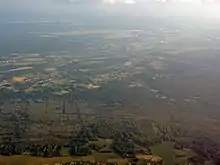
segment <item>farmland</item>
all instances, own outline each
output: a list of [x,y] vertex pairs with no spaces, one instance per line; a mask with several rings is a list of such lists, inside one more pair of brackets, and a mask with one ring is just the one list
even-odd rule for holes
[[[141,165],[152,164],[177,165],[188,164],[197,165],[219,165],[220,145],[220,125],[219,100],[220,94],[219,85],[220,79],[219,68],[219,42],[217,26],[209,26],[196,22],[194,26],[180,22],[168,20],[161,22],[157,20],[137,21],[129,20],[125,28],[126,19],[114,24],[103,24],[102,26],[88,25],[81,22],[77,26],[75,21],[65,21],[71,14],[62,21],[46,21],[41,17],[39,23],[34,19],[29,22],[0,23],[4,29],[0,31],[4,38],[0,45],[0,164],[16,165],[18,161],[22,165],[41,165],[72,162],[76,164],[99,164],[108,162],[112,165],[119,164]],[[111,22],[110,19],[103,19],[99,22]],[[134,22],[144,25],[139,27]],[[96,21],[89,21],[88,23],[96,23]],[[109,10],[104,10],[103,15]]]

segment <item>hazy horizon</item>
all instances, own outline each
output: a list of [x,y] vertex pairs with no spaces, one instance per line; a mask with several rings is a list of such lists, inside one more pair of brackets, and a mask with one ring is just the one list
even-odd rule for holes
[[94,15],[94,16],[106,14],[109,15],[117,15],[141,17],[186,17],[190,19],[190,17],[194,17],[204,19],[212,19],[219,20],[220,16],[219,12],[220,6],[218,3],[207,3],[211,1],[210,0],[205,3],[201,3],[205,0],[175,0],[164,2],[166,0],[89,0],[91,1],[85,0],[40,0],[36,1],[24,0],[9,0],[5,1],[1,0],[0,4],[0,13],[6,13],[0,17],[5,18],[12,14],[13,18],[13,13],[38,14],[47,15],[45,14],[55,15],[76,14],[75,16],[79,14],[91,15],[90,14]]

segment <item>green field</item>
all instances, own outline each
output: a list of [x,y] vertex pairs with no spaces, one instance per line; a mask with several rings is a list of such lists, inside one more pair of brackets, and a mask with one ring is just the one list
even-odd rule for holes
[[151,147],[152,153],[161,157],[161,159],[162,157],[165,163],[165,165],[174,165],[174,153],[175,155],[173,148],[173,143],[169,142],[164,142],[163,144],[159,144]]
[[176,159],[175,157],[175,163],[181,164],[182,163],[188,162],[188,159],[197,155],[191,150],[189,149],[185,149],[183,150],[174,150],[175,155]]
[[161,157],[164,161],[165,162],[164,165],[174,165],[178,163],[186,163],[190,157],[196,156],[195,155],[195,153],[193,151],[189,150],[175,150],[173,147],[174,143],[170,142],[164,142],[164,143],[156,145],[151,147],[152,153]]
[[107,146],[111,145],[112,141],[111,139],[98,139],[98,141],[94,141],[90,142],[90,144],[94,144],[98,146]]
[[95,160],[100,161],[105,161],[109,159],[116,159],[120,158],[117,154],[113,153],[96,153],[98,152],[92,154]]

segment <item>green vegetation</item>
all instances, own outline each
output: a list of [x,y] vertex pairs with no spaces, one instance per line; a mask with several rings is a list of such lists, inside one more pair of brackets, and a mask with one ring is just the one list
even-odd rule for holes
[[[215,141],[205,138],[195,143],[195,136],[192,130],[185,128],[181,119],[185,117],[186,121],[186,127],[191,116],[184,115],[180,116],[177,112],[181,107],[176,107],[168,89],[163,83],[163,79],[169,79],[165,73],[157,73],[151,68],[151,64],[161,64],[153,56],[148,59],[130,59],[126,57],[119,57],[111,56],[100,60],[81,56],[75,59],[71,56],[60,57],[58,56],[43,56],[35,55],[32,57],[23,58],[23,57],[12,59],[14,65],[10,64],[3,64],[0,98],[1,102],[0,107],[2,114],[0,122],[1,128],[1,132],[4,137],[0,139],[1,155],[9,155],[22,154],[36,156],[39,158],[44,157],[72,156],[73,158],[92,161],[115,160],[127,160],[132,163],[137,162],[137,155],[141,156],[152,155],[161,157],[164,161],[166,165],[172,165],[190,162],[192,158],[201,164],[210,159],[212,155],[216,156],[219,148]],[[11,139],[18,141],[24,141],[19,145],[12,143]],[[136,67],[130,66],[126,66],[130,61],[134,61]],[[137,84],[141,82],[144,86],[130,86],[130,84]],[[206,146],[200,147],[202,144],[210,144]],[[6,74],[5,70],[12,72]],[[188,106],[184,104],[184,110]]]
[[174,153],[175,155],[173,147],[174,144],[171,142],[164,142],[161,144],[159,144],[151,147],[151,149],[152,153],[161,157],[161,159],[162,157],[165,163],[165,165],[173,165],[175,164]]
[[109,159],[117,159],[121,157],[114,153],[100,153],[96,152],[92,154],[95,160],[100,161],[105,161]]
[[186,149],[184,150],[174,150],[175,163],[178,164],[176,163],[181,164],[189,161],[189,159],[194,157],[196,156],[195,152],[191,151],[193,150]]
[[111,145],[112,143],[112,139],[97,139],[97,141],[91,141],[90,144],[102,147],[106,147]]
[[151,147],[150,148],[153,154],[160,156],[162,158],[163,158],[165,165],[173,165],[180,164],[184,163],[189,162],[189,159],[197,155],[191,150],[189,149],[178,150],[174,149],[174,143],[172,142],[164,142],[161,144],[155,145]]
[[69,154],[70,147],[62,147],[60,151],[60,154],[63,156],[68,156]]
[[30,73],[26,73],[22,75],[19,75],[22,77],[33,78],[37,76],[35,73],[28,72]]

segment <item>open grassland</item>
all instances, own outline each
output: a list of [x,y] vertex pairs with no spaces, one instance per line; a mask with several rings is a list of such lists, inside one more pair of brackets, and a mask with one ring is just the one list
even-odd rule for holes
[[109,159],[119,159],[120,158],[117,154],[113,153],[97,153],[97,152],[93,154],[93,158],[94,156],[95,160],[100,161],[105,161]]
[[153,153],[154,154],[160,156],[164,161],[164,165],[173,165],[181,163],[187,163],[189,158],[190,158],[196,155],[195,154],[193,151],[189,150],[177,150],[173,148],[174,143],[170,142],[164,142],[164,143],[157,145],[152,146],[151,149]]
[[156,145],[152,147],[151,148],[151,149],[153,153],[154,154],[160,156],[162,159],[163,157],[163,159],[165,163],[165,165],[173,165],[174,163],[174,156],[173,143],[169,142],[165,142],[162,144]]

